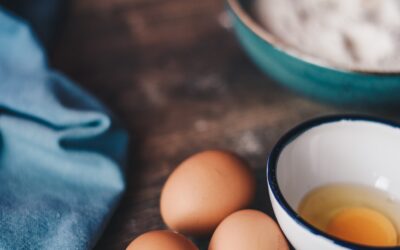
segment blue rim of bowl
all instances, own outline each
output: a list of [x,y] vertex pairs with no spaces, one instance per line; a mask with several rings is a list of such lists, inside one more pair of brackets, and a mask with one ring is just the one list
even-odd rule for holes
[[338,65],[332,62],[306,54],[295,48],[286,44],[277,38],[272,34],[265,29],[245,10],[240,2],[242,0],[226,0],[227,6],[231,11],[252,33],[272,46],[277,50],[281,52],[297,59],[316,66],[333,70],[346,73],[355,73],[367,75],[386,76],[396,76],[400,75],[400,70],[381,70],[358,67],[347,67],[343,65]]
[[273,148],[267,160],[267,176],[268,184],[275,198],[288,215],[299,225],[313,234],[319,236],[326,238],[325,239],[330,240],[335,244],[343,247],[355,250],[375,250],[379,249],[386,250],[399,250],[400,246],[392,247],[376,247],[366,246],[345,241],[335,237],[331,236],[324,232],[316,228],[304,220],[300,216],[288,203],[281,192],[278,183],[276,174],[277,164],[280,155],[284,148],[305,132],[320,125],[334,122],[345,121],[363,121],[377,123],[389,126],[398,129],[400,128],[400,124],[386,119],[363,115],[332,115],[330,116],[325,116],[316,118],[303,122],[292,129],[282,136]]

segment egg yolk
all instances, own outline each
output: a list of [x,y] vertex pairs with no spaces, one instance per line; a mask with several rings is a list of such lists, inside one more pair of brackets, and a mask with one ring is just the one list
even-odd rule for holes
[[397,246],[397,233],[395,228],[390,220],[380,213],[369,208],[357,207],[348,208],[341,211],[332,218],[327,227],[327,233],[337,237],[341,239],[360,244],[371,246]]

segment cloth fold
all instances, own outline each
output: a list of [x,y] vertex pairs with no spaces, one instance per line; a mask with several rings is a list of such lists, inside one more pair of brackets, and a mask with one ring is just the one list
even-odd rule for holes
[[94,98],[74,84],[64,76],[48,67],[45,54],[25,22],[7,13],[4,9],[0,9],[0,249],[10,250],[29,249],[91,249],[102,232],[124,189],[123,167],[125,163],[128,138],[126,132],[118,125],[110,112]]

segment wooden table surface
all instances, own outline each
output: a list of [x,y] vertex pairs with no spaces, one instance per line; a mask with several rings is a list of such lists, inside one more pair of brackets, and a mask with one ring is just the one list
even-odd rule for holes
[[266,158],[273,145],[284,132],[301,121],[318,115],[336,113],[340,110],[303,99],[278,86],[262,74],[245,55],[235,39],[224,11],[224,0],[76,0],[72,2],[67,21],[52,55],[53,64],[109,106],[125,125],[132,137],[127,174],[127,192],[95,249],[104,250],[125,249],[129,242],[140,234],[150,230],[165,228],[159,213],[159,194],[164,182],[176,165],[186,157],[203,149],[220,148],[235,151],[249,161],[257,175],[259,191],[256,207],[271,213],[267,205],[266,184],[264,175]]

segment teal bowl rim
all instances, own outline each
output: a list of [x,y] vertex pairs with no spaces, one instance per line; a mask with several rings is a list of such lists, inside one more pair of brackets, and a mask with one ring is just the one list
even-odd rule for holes
[[329,61],[309,55],[300,51],[295,48],[284,43],[266,30],[245,10],[239,0],[226,0],[227,5],[232,12],[236,15],[239,20],[257,36],[272,46],[279,51],[293,57],[313,65],[329,69],[346,73],[355,73],[367,75],[390,76],[400,76],[400,70],[382,70],[365,68],[357,67],[347,67],[333,63]]

